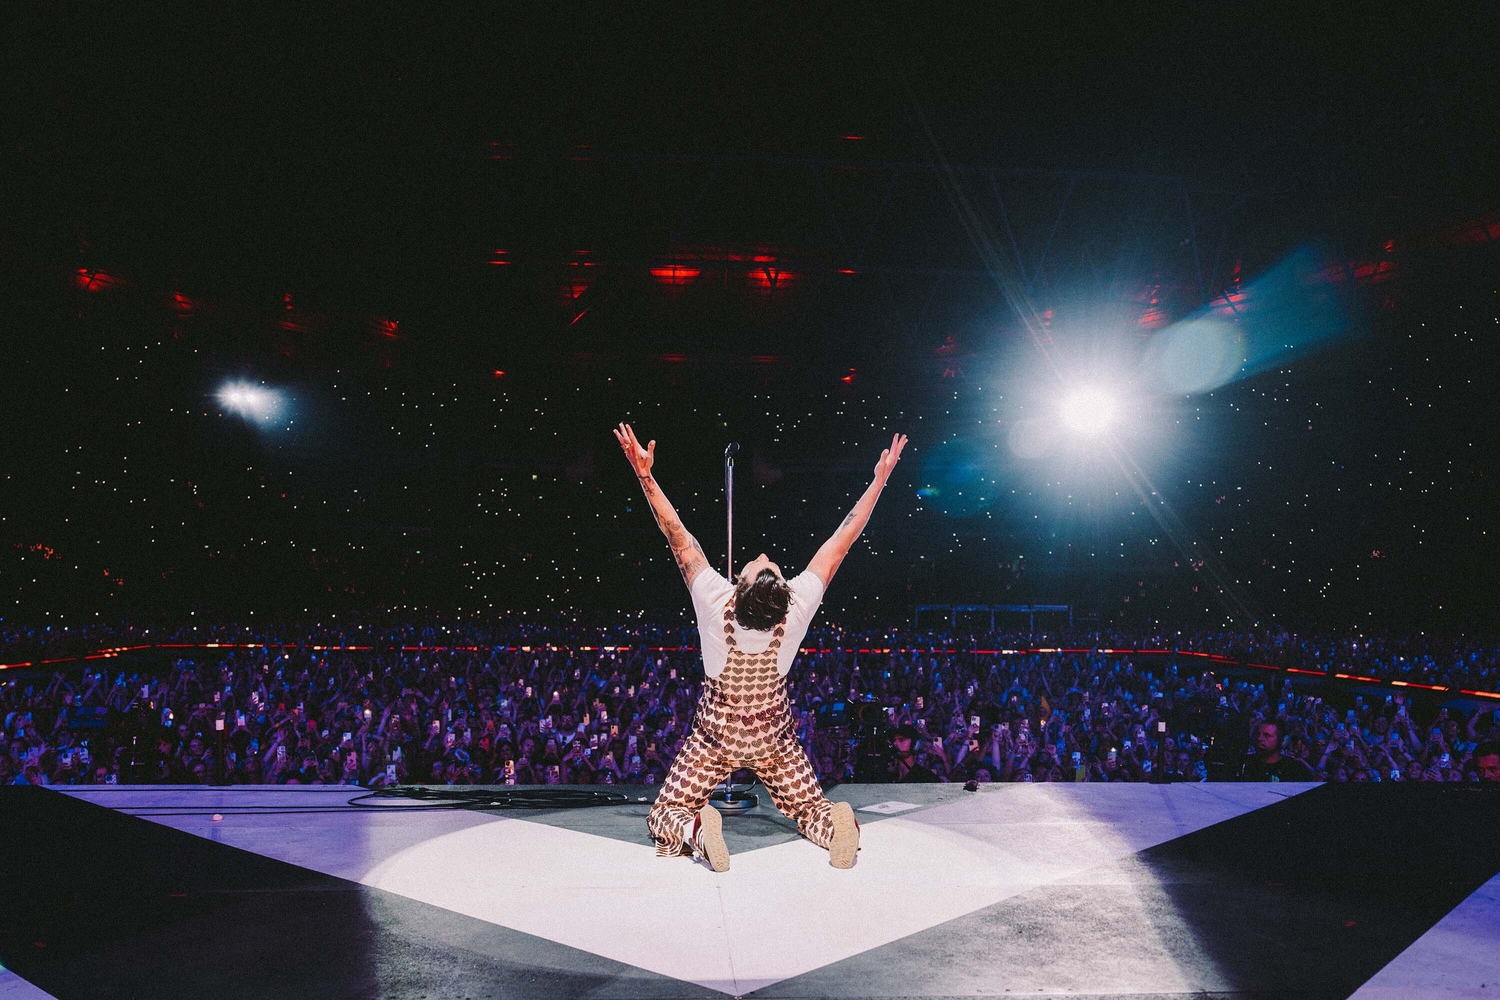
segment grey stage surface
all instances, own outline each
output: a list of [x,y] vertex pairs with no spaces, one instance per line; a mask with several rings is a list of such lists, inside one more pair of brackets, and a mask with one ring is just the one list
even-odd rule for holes
[[838,786],[830,796],[855,804],[864,830],[856,867],[837,871],[770,806],[724,821],[733,867],[720,875],[689,859],[656,859],[644,829],[645,804],[558,811],[430,810],[391,800],[374,809],[347,806],[360,788],[103,786],[0,789],[0,884],[6,888],[0,927],[0,997],[244,997],[923,997],[1057,995],[1080,997],[1490,997],[1500,991],[1500,856],[1493,847],[1500,797],[1470,788],[1433,786],[1022,784],[981,786]]

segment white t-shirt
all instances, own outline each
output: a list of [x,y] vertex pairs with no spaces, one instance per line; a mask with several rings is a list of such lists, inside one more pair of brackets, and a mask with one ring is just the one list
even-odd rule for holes
[[[707,677],[717,677],[723,670],[728,659],[724,633],[723,612],[735,589],[731,583],[714,569],[706,567],[697,574],[690,589],[698,624],[705,670]],[[778,671],[783,677],[789,672],[800,645],[821,602],[825,587],[822,581],[808,569],[788,581],[791,597],[781,645],[778,652]],[[751,654],[764,651],[772,641],[774,629],[761,631],[744,629],[731,619],[738,649]]]

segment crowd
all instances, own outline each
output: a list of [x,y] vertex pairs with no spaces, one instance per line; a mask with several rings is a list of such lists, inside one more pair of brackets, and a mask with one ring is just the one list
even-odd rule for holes
[[[156,669],[101,660],[53,673],[0,680],[7,752],[0,754],[0,783],[341,783],[374,787],[392,784],[653,784],[661,781],[691,724],[702,668],[695,648],[692,632],[642,629],[604,638],[633,646],[625,650],[554,632],[537,645],[492,648],[504,636],[438,630],[382,637],[372,650],[249,649],[195,650]],[[1389,688],[1350,693],[1319,678],[1234,669],[1204,659],[1092,653],[978,653],[973,649],[1026,648],[1034,637],[922,636],[922,652],[882,651],[892,638],[813,631],[790,676],[798,732],[821,781],[1114,781],[1183,780],[1474,781],[1499,770],[1500,719],[1484,701],[1413,700]],[[1463,669],[1490,678],[1495,650],[1465,647],[1463,657],[1443,657],[1419,643],[1384,641],[1353,647],[1257,635],[1131,636],[1095,634],[1045,638],[1036,645],[1214,650],[1268,661],[1274,653],[1357,658],[1361,670],[1437,680]],[[413,642],[449,649],[392,650]]]
[[[1271,629],[1253,631],[1131,632],[1093,627],[1051,630],[1038,636],[1020,632],[969,633],[962,630],[878,633],[823,629],[809,634],[808,645],[867,647],[914,645],[969,649],[1029,647],[1174,649],[1217,654],[1248,662],[1463,689],[1500,693],[1500,644],[1468,636],[1348,634],[1299,635]],[[696,633],[691,627],[631,624],[607,628],[558,625],[431,627],[410,625],[395,627],[373,620],[363,625],[352,621],[335,629],[322,626],[268,631],[240,626],[147,629],[97,626],[71,630],[15,627],[0,630],[0,663],[18,659],[37,659],[146,642],[230,642],[407,645],[477,645],[553,643],[559,645],[697,645]]]

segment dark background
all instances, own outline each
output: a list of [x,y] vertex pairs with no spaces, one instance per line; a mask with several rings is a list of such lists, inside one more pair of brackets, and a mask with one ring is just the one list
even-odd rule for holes
[[[824,607],[832,623],[905,624],[917,602],[1061,601],[1104,621],[1181,628],[1278,621],[1292,628],[1487,629],[1494,626],[1496,425],[1487,392],[1500,324],[1496,277],[1496,20],[1370,8],[1310,15],[1273,8],[1119,10],[1009,17],[965,11],[852,19],[839,12],[567,9],[545,15],[458,7],[266,11],[245,5],[158,11],[54,7],[6,11],[0,248],[6,425],[0,486],[0,614],[7,625],[207,617],[247,621],[393,612],[400,617],[680,615],[686,595],[607,428],[625,418],[659,442],[659,478],[717,565],[723,561],[722,446],[741,441],[736,550],[800,568],[858,494],[891,431],[910,432],[913,449]],[[1351,319],[1337,344],[1172,408],[1149,470],[1178,527],[1169,533],[1117,479],[1069,483],[995,458],[1009,415],[996,399],[1035,335],[1080,338],[1103,326],[1140,347],[1160,328],[1145,313],[1181,318],[1311,243],[1336,262],[1327,283]],[[213,394],[226,377],[262,379],[293,397],[292,426],[261,431],[223,414]],[[936,476],[993,478],[1002,495],[956,506],[916,493]],[[673,265],[699,272],[684,286],[652,273]]]

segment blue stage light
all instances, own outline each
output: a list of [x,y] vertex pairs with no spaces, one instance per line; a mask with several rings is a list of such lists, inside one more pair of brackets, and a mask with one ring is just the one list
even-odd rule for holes
[[218,392],[219,403],[228,411],[260,424],[267,424],[276,420],[282,412],[284,404],[280,393],[264,386],[246,382],[232,382],[224,385]]

